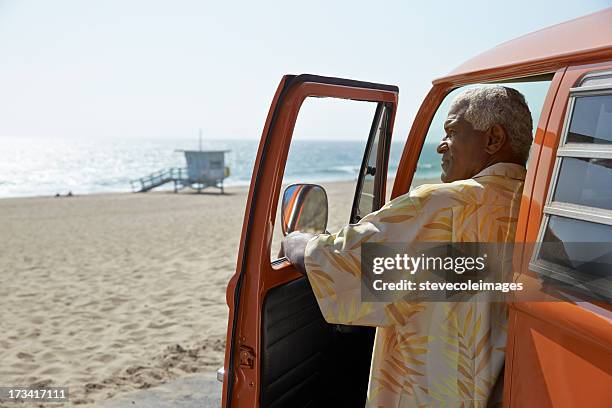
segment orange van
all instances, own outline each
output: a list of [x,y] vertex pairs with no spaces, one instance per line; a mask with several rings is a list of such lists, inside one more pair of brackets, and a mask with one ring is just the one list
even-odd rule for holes
[[[396,86],[311,75],[283,76],[272,101],[258,149],[244,219],[236,272],[226,288],[229,316],[224,367],[217,374],[223,382],[223,407],[316,407],[339,406],[358,407],[365,406],[374,332],[373,328],[330,325],[323,318],[307,280],[284,259],[274,259],[272,244],[275,226],[282,219],[284,232],[296,227],[293,212],[313,185],[296,185],[287,190],[281,212],[281,188],[295,127],[306,99],[321,98],[370,102],[375,107],[359,159],[361,166],[347,222],[356,222],[366,213],[381,207],[385,201],[388,162],[399,91]],[[559,239],[612,243],[612,7],[603,11],[547,28],[502,44],[462,64],[445,77],[436,80],[417,113],[399,161],[390,199],[408,192],[428,141],[434,139],[436,120],[448,110],[448,102],[459,89],[480,84],[507,84],[524,92],[534,117],[534,141],[530,152],[515,241],[533,243],[541,241],[548,229],[554,228]],[[566,294],[562,302],[525,301],[509,303],[509,320],[503,388],[504,407],[612,407],[612,265],[607,263],[606,275],[594,283],[582,280],[579,272],[553,264],[539,264],[536,258],[521,260],[532,276],[544,276]],[[584,286],[597,289],[598,300],[584,294]],[[320,213],[327,215],[323,195]]]

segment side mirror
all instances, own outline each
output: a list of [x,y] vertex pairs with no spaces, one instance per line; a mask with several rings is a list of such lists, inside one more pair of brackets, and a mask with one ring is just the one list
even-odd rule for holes
[[296,231],[314,233],[316,234],[325,232],[327,226],[328,216],[328,204],[326,192],[321,186],[313,184],[292,184],[285,189],[282,202],[282,230],[284,235]]

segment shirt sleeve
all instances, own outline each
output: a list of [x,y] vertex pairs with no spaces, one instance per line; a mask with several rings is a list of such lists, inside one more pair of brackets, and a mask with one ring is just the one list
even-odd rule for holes
[[[399,300],[368,302],[362,301],[361,290],[362,275],[361,270],[361,244],[365,242],[381,243],[386,242],[409,242],[428,239],[435,240],[450,240],[450,216],[445,216],[451,211],[423,211],[423,206],[427,200],[426,196],[407,194],[392,201],[379,210],[364,217],[359,223],[348,225],[335,234],[322,234],[309,241],[305,251],[305,264],[307,275],[324,317],[329,323],[383,327],[398,324],[403,325],[407,317],[416,312],[419,306],[413,303]],[[437,218],[436,223],[448,223],[447,231],[436,231],[423,228],[432,223],[432,218]],[[424,234],[439,234],[436,236],[424,236]]]

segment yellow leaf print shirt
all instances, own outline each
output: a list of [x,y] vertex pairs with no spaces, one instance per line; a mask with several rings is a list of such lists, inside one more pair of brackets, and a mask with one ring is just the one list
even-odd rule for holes
[[472,301],[457,303],[435,302],[361,302],[360,245],[365,242],[513,242],[526,169],[522,166],[509,163],[497,163],[485,169],[470,179],[443,184],[423,185],[391,201],[379,210],[364,217],[359,223],[347,226],[335,234],[322,234],[309,241],[305,254],[305,264],[308,277],[324,317],[329,323],[372,326],[378,327],[373,354],[368,395],[368,407],[484,407],[491,403],[493,388],[503,366],[506,341],[507,311],[504,304]]

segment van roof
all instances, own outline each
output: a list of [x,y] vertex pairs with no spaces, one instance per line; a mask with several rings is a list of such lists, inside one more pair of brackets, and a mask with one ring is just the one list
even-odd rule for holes
[[542,29],[501,44],[465,62],[450,72],[447,76],[434,80],[434,84],[449,82],[458,84],[490,79],[501,76],[505,77],[533,75],[554,71],[570,62],[589,61],[612,56],[612,7],[601,11]]

